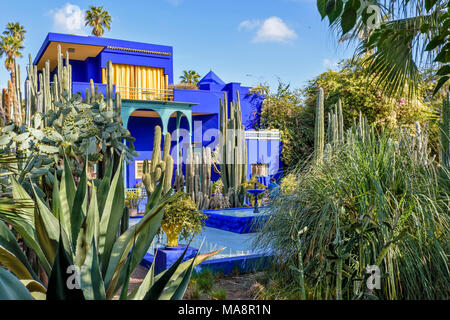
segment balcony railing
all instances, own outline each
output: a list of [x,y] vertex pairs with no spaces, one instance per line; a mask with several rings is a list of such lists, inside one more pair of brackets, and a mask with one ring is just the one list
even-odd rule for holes
[[122,99],[139,100],[146,100],[169,101],[173,101],[174,94],[172,89],[149,89],[145,88],[125,87],[120,87],[116,86],[116,93],[119,92]]

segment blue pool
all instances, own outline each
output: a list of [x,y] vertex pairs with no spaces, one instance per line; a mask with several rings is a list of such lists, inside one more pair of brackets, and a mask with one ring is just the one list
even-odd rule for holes
[[203,210],[204,213],[213,213],[219,215],[238,217],[250,217],[264,215],[264,210],[268,208],[269,207],[259,207],[260,213],[253,213],[254,209],[253,207],[249,207],[247,208],[237,208],[221,209],[217,209]]
[[259,207],[259,213],[254,213],[254,207],[250,207],[248,208],[217,209],[213,210],[203,210],[203,213],[209,217],[205,222],[206,226],[220,229],[241,234],[244,233],[248,233],[257,232],[261,224],[263,224],[269,216],[266,212],[268,207]]
[[[204,230],[193,239],[190,246],[196,248],[200,248],[200,253],[205,253],[214,251],[219,249],[223,249],[220,253],[205,261],[196,267],[196,271],[200,271],[205,268],[211,269],[213,271],[220,271],[226,274],[231,274],[237,269],[241,272],[249,272],[265,268],[270,258],[270,254],[252,249],[253,240],[257,234],[256,232],[251,232],[260,221],[261,218],[267,218],[263,208],[260,208],[261,213],[257,214],[253,214],[253,208],[210,210],[203,210],[208,216]],[[156,236],[144,259],[141,264],[150,268],[155,250],[164,246],[166,239],[164,233]],[[130,227],[139,221],[140,217],[134,217],[130,219]],[[179,241],[181,245],[186,244],[185,241]]]

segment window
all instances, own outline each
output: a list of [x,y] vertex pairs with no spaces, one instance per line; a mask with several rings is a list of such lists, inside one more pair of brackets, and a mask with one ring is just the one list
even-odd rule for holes
[[144,161],[142,160],[139,160],[135,161],[135,179],[142,179],[143,171],[143,165]]
[[258,176],[262,177],[270,175],[269,174],[269,167],[268,163],[257,163],[255,164],[251,164],[251,176]]

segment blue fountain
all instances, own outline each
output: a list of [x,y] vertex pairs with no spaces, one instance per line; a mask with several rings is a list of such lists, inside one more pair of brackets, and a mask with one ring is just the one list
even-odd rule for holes
[[264,189],[257,189],[257,184],[255,181],[255,185],[254,189],[247,189],[247,192],[251,194],[255,197],[255,202],[254,213],[259,213],[258,202],[258,195],[266,190]]

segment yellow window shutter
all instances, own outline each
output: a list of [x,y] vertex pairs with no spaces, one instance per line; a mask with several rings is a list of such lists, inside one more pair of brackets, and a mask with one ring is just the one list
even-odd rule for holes
[[[152,99],[158,99],[165,100],[165,92],[161,90],[168,89],[168,75],[164,73],[164,69],[160,68],[119,64],[112,63],[113,71],[113,83],[121,94],[121,97],[125,99],[135,99],[139,100]],[[106,69],[102,67],[102,83],[106,85]],[[149,93],[142,93],[146,91]]]

